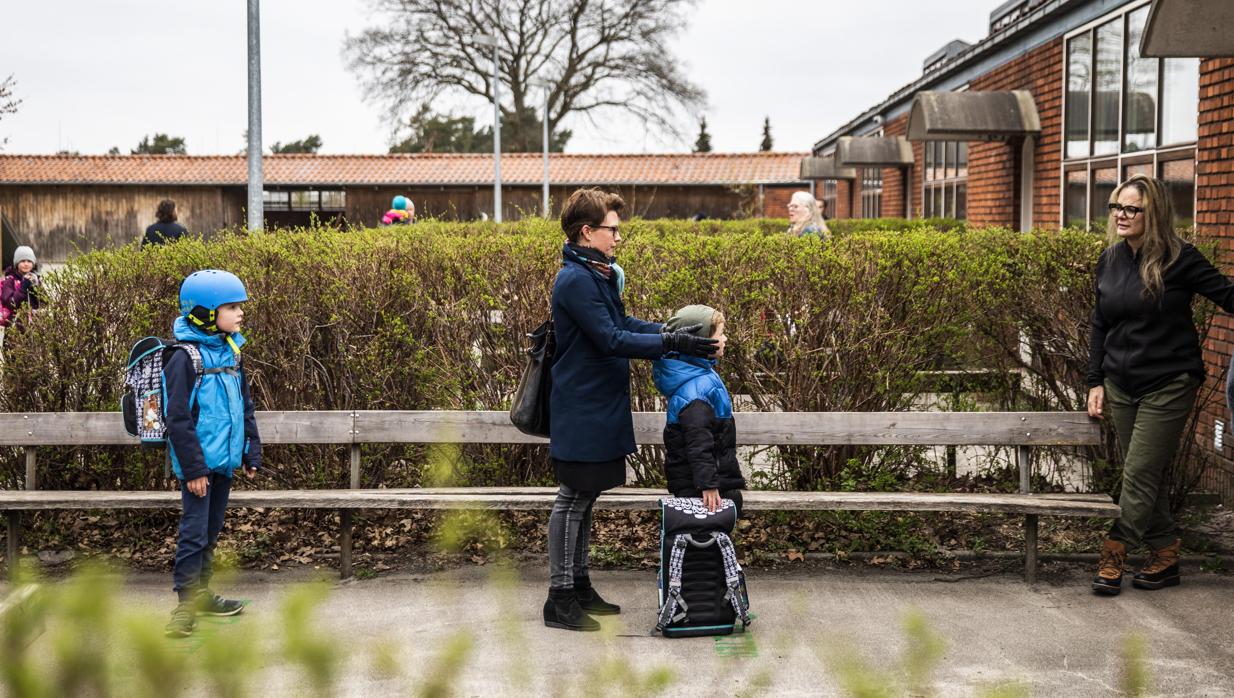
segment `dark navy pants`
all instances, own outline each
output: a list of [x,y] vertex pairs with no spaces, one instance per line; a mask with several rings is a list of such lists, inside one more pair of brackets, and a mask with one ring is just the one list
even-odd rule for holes
[[209,486],[205,497],[198,497],[190,492],[182,480],[180,484],[182,501],[182,514],[173,571],[174,588],[182,600],[186,600],[194,592],[207,587],[211,578],[214,549],[224,524],[224,518],[231,486],[231,478],[217,473],[212,473],[208,476]]

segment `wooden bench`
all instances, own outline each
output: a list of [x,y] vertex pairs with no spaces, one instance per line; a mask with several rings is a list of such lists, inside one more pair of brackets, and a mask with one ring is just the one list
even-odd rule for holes
[[[1118,517],[1120,508],[1104,495],[1030,493],[1032,448],[1046,446],[1082,446],[1100,444],[1100,427],[1083,413],[998,413],[896,412],[888,413],[736,413],[738,445],[1014,446],[1019,469],[1019,494],[748,491],[744,497],[748,511],[894,510],[899,511],[1001,513],[1025,516],[1025,578],[1030,584],[1036,580],[1038,516]],[[350,446],[350,490],[233,490],[230,507],[340,509],[340,574],[351,576],[353,509],[473,509],[546,510],[552,508],[555,487],[361,489],[361,445],[394,443],[543,444],[546,440],[519,433],[503,411],[309,411],[257,413],[264,444],[329,444]],[[7,516],[9,569],[19,554],[20,512],[54,509],[178,509],[179,492],[38,491],[37,486],[37,448],[49,446],[93,446],[138,445],[123,429],[118,413],[0,413],[0,445],[25,449],[27,490],[0,491],[0,508]],[[605,509],[652,510],[666,493],[660,490],[621,488],[603,494],[596,506]],[[663,413],[635,413],[636,441],[641,444],[662,444]]]

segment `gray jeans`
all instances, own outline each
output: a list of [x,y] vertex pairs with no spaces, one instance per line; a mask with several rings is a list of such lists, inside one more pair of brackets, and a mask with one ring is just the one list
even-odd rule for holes
[[599,493],[577,491],[563,484],[559,489],[549,520],[548,537],[550,575],[550,588],[561,589],[573,588],[575,578],[588,575],[588,555],[592,522],[592,510]]

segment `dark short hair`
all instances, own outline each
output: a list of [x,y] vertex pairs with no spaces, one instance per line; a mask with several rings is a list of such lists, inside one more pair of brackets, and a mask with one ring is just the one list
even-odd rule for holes
[[173,199],[163,199],[158,205],[156,213],[156,217],[159,223],[169,223],[176,222],[178,218],[176,211],[176,205]]
[[621,197],[614,193],[605,192],[597,188],[586,188],[574,191],[565,204],[561,219],[561,225],[570,242],[577,243],[584,225],[595,227],[601,225],[609,211],[620,212],[626,204]]

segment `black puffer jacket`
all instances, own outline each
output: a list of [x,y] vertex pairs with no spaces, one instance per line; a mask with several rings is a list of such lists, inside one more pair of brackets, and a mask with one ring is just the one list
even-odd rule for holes
[[691,357],[659,359],[653,364],[653,375],[657,388],[668,398],[667,423],[664,432],[668,489],[677,497],[699,497],[703,490],[715,489],[727,491],[744,489],[745,484],[736,455],[736,435],[730,396],[714,368],[714,360]]

